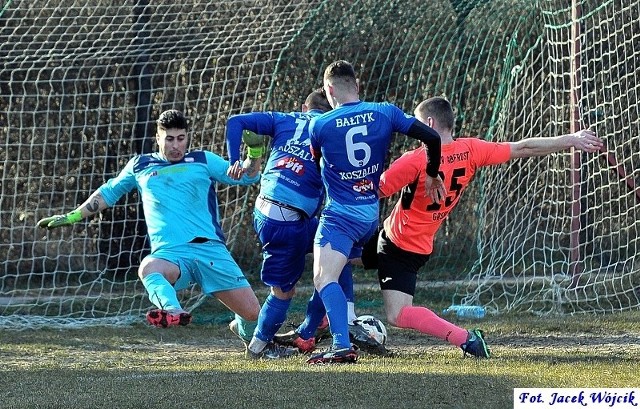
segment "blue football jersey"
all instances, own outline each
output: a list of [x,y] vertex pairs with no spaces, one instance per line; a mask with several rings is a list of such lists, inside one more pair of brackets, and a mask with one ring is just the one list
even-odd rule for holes
[[308,129],[311,119],[322,114],[320,110],[313,110],[305,113],[299,112],[282,113],[278,112],[258,112],[236,115],[229,118],[227,122],[227,138],[230,152],[239,151],[242,130],[249,130],[261,135],[267,135],[271,137],[271,151],[263,170],[261,181],[260,194],[277,201],[292,206],[305,212],[309,217],[313,217],[319,209],[323,200],[324,192],[319,170],[311,155]]
[[134,189],[138,190],[143,204],[144,214],[152,251],[162,248],[169,248],[187,243],[197,237],[201,237],[224,242],[225,240],[219,221],[219,212],[216,191],[216,182],[232,185],[246,185],[255,183],[261,178],[259,174],[253,177],[244,176],[239,180],[232,179],[226,173],[229,167],[229,162],[210,151],[194,151],[186,154],[182,161],[173,163],[166,160],[156,153],[137,155],[130,160],[119,174],[102,185],[99,190],[108,205],[112,206],[124,195]]
[[416,120],[413,116],[406,114],[395,105],[388,103],[376,103],[359,101],[345,104],[313,119],[310,125],[310,134],[312,150],[321,154],[321,172],[327,196],[325,208],[333,212],[365,221],[377,220],[379,208],[377,189],[394,132],[406,133]]

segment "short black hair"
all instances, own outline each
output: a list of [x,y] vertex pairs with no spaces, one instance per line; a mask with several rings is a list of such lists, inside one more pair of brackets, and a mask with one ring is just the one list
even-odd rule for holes
[[352,64],[344,60],[337,60],[329,65],[324,72],[324,80],[332,80],[339,79],[345,82],[351,82],[356,83],[356,77],[355,70]]
[[326,94],[323,88],[318,88],[312,92],[308,95],[305,101],[305,104],[309,110],[313,109],[320,110],[324,112],[330,111],[332,108],[327,99]]
[[455,125],[455,115],[451,104],[445,97],[433,97],[423,101],[416,107],[415,112],[417,116],[418,111],[422,117],[433,117],[443,128],[453,130]]
[[165,129],[181,129],[188,130],[188,121],[182,112],[174,109],[170,109],[165,111],[161,113],[156,122],[158,128]]

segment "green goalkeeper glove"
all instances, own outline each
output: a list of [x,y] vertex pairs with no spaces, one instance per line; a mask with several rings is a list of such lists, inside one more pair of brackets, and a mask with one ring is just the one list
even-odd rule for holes
[[38,221],[37,225],[40,227],[50,229],[56,228],[62,226],[71,225],[83,219],[80,210],[75,210],[65,215],[56,215],[44,218]]
[[247,147],[247,156],[252,159],[263,157],[266,151],[266,138],[263,136],[247,130],[243,130],[242,140]]

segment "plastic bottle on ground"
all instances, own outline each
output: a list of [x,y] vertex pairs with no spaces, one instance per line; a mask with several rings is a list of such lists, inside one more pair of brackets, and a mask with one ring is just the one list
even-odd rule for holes
[[446,315],[452,313],[456,313],[458,318],[465,318],[480,319],[484,318],[486,314],[486,310],[483,306],[469,305],[452,305],[449,307],[444,309],[442,313]]

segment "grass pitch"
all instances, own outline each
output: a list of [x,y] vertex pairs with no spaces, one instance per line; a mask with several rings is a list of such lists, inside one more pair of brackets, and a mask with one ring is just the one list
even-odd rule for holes
[[[461,349],[417,332],[389,327],[388,347],[397,354],[392,358],[382,358],[363,354],[356,365],[309,366],[304,355],[276,362],[247,360],[244,356],[242,343],[227,329],[226,323],[231,317],[216,300],[196,309],[194,323],[186,327],[159,329],[142,323],[128,327],[0,331],[0,383],[2,387],[2,408],[258,408],[454,408],[513,408],[513,387],[638,387],[637,357],[640,353],[640,312],[633,312],[602,316],[545,317],[517,316],[488,317],[479,322],[459,321],[460,326],[484,328],[493,356],[490,360],[463,359]],[[356,310],[383,317],[378,293],[362,293]],[[293,321],[301,319],[305,296],[294,303],[291,315]]]

